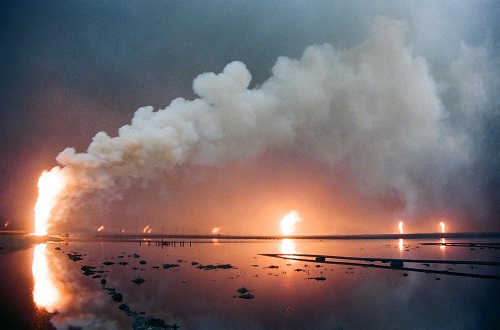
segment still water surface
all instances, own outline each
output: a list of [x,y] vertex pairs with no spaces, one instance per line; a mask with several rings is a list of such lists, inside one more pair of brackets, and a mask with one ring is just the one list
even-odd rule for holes
[[[177,324],[182,329],[473,329],[496,329],[500,324],[500,266],[500,250],[493,240],[447,240],[445,247],[440,239],[424,240],[280,240],[186,241],[162,247],[144,242],[75,242],[39,245],[33,248],[0,256],[0,293],[2,301],[2,323],[17,329],[81,328],[86,329],[131,329],[135,316],[159,318],[169,325]],[[288,254],[293,253],[360,258],[353,260],[326,259],[327,263],[319,262],[276,258],[260,254]],[[362,258],[392,259],[397,258],[421,260],[417,262],[404,262],[404,269],[392,269],[389,262],[366,260]],[[431,263],[435,260],[468,261],[463,264]],[[118,308],[124,303],[136,314],[129,316]],[[123,299],[118,302],[112,299],[112,293],[120,293]],[[494,278],[473,278],[466,274],[487,275]],[[95,267],[85,276],[83,266]],[[140,285],[131,281],[137,278],[145,280]],[[479,261],[489,261],[493,265],[482,265]],[[237,290],[242,288],[249,290],[244,294]],[[421,269],[427,272],[417,272],[410,269]],[[477,245],[462,244],[473,242]]]

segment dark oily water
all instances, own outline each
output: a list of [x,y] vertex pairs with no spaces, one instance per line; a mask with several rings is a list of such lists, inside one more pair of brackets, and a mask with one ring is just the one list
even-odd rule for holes
[[34,248],[0,256],[1,260],[2,320],[11,317],[19,328],[38,328],[126,329],[153,327],[191,329],[304,329],[346,329],[451,328],[455,329],[494,328],[500,321],[497,311],[500,306],[500,253],[498,242],[490,240],[430,240],[203,240],[166,241],[159,245],[154,242],[93,242],[39,245]]

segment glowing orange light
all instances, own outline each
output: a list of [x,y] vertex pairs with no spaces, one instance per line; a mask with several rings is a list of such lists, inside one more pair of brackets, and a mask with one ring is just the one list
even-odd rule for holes
[[402,233],[403,235],[403,221],[400,221],[398,227],[401,235]]
[[281,253],[284,254],[295,254],[297,253],[295,241],[291,239],[282,239],[281,244]]
[[55,167],[49,172],[43,171],[38,181],[38,198],[36,202],[34,210],[35,216],[35,235],[42,236],[47,235],[51,214],[68,182],[67,178],[60,167]]
[[402,251],[404,250],[404,241],[403,239],[399,239],[399,250]]
[[102,224],[98,229],[97,231],[99,232],[103,230],[104,228],[104,227]]
[[442,233],[445,233],[445,226],[444,222],[440,222],[439,225],[441,229]]
[[282,218],[281,223],[281,227],[283,235],[290,235],[295,232],[297,223],[301,220],[300,216],[296,211],[292,210],[286,215]]
[[61,298],[61,294],[54,282],[49,268],[48,261],[46,244],[40,244],[35,247],[32,268],[32,273],[34,278],[33,299],[35,303],[38,307],[42,307],[46,309],[50,312],[54,312],[56,306]]
[[213,227],[212,234],[215,235],[216,235],[220,233],[220,229],[219,227],[215,227],[214,229]]
[[148,223],[148,226],[147,224],[145,228],[144,226],[143,233],[144,233],[148,232],[149,234],[150,230],[150,226]]

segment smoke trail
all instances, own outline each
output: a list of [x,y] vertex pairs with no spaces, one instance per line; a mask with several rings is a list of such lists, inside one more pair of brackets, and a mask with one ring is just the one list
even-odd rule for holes
[[[112,187],[122,178],[152,178],[157,174],[185,164],[217,166],[231,162],[241,162],[255,159],[264,153],[282,149],[291,150],[330,167],[347,169],[348,180],[366,195],[375,195],[396,191],[406,205],[406,212],[411,213],[425,199],[439,195],[448,174],[468,160],[469,153],[466,132],[454,130],[449,119],[451,109],[447,109],[440,97],[438,84],[431,75],[426,60],[413,54],[405,39],[407,27],[404,22],[381,17],[375,20],[371,34],[364,43],[350,49],[338,50],[329,45],[317,45],[308,47],[300,59],[279,58],[272,70],[272,76],[260,86],[250,89],[251,74],[242,62],[229,63],[220,74],[203,73],[193,81],[193,90],[200,97],[194,100],[176,99],[166,108],[156,111],[151,107],[144,107],[137,110],[130,124],[120,128],[117,136],[111,137],[105,132],[97,133],[85,153],[78,153],[71,147],[58,154],[57,160],[71,181],[61,198],[73,199],[91,191]],[[458,71],[467,69],[464,62],[456,62],[451,72],[462,78]]]

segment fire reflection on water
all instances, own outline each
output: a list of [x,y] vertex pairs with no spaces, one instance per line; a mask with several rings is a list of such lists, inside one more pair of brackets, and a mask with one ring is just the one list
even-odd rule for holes
[[53,312],[56,310],[57,306],[61,299],[61,293],[54,281],[52,272],[50,270],[46,244],[39,244],[34,249],[34,254],[32,268],[32,272],[34,279],[33,299],[37,307],[43,307],[49,312]]
[[284,254],[296,254],[297,252],[296,247],[296,243],[291,239],[282,239],[281,244],[281,253]]
[[440,249],[443,251],[444,251],[446,247],[446,243],[445,238],[442,238],[441,241]]

